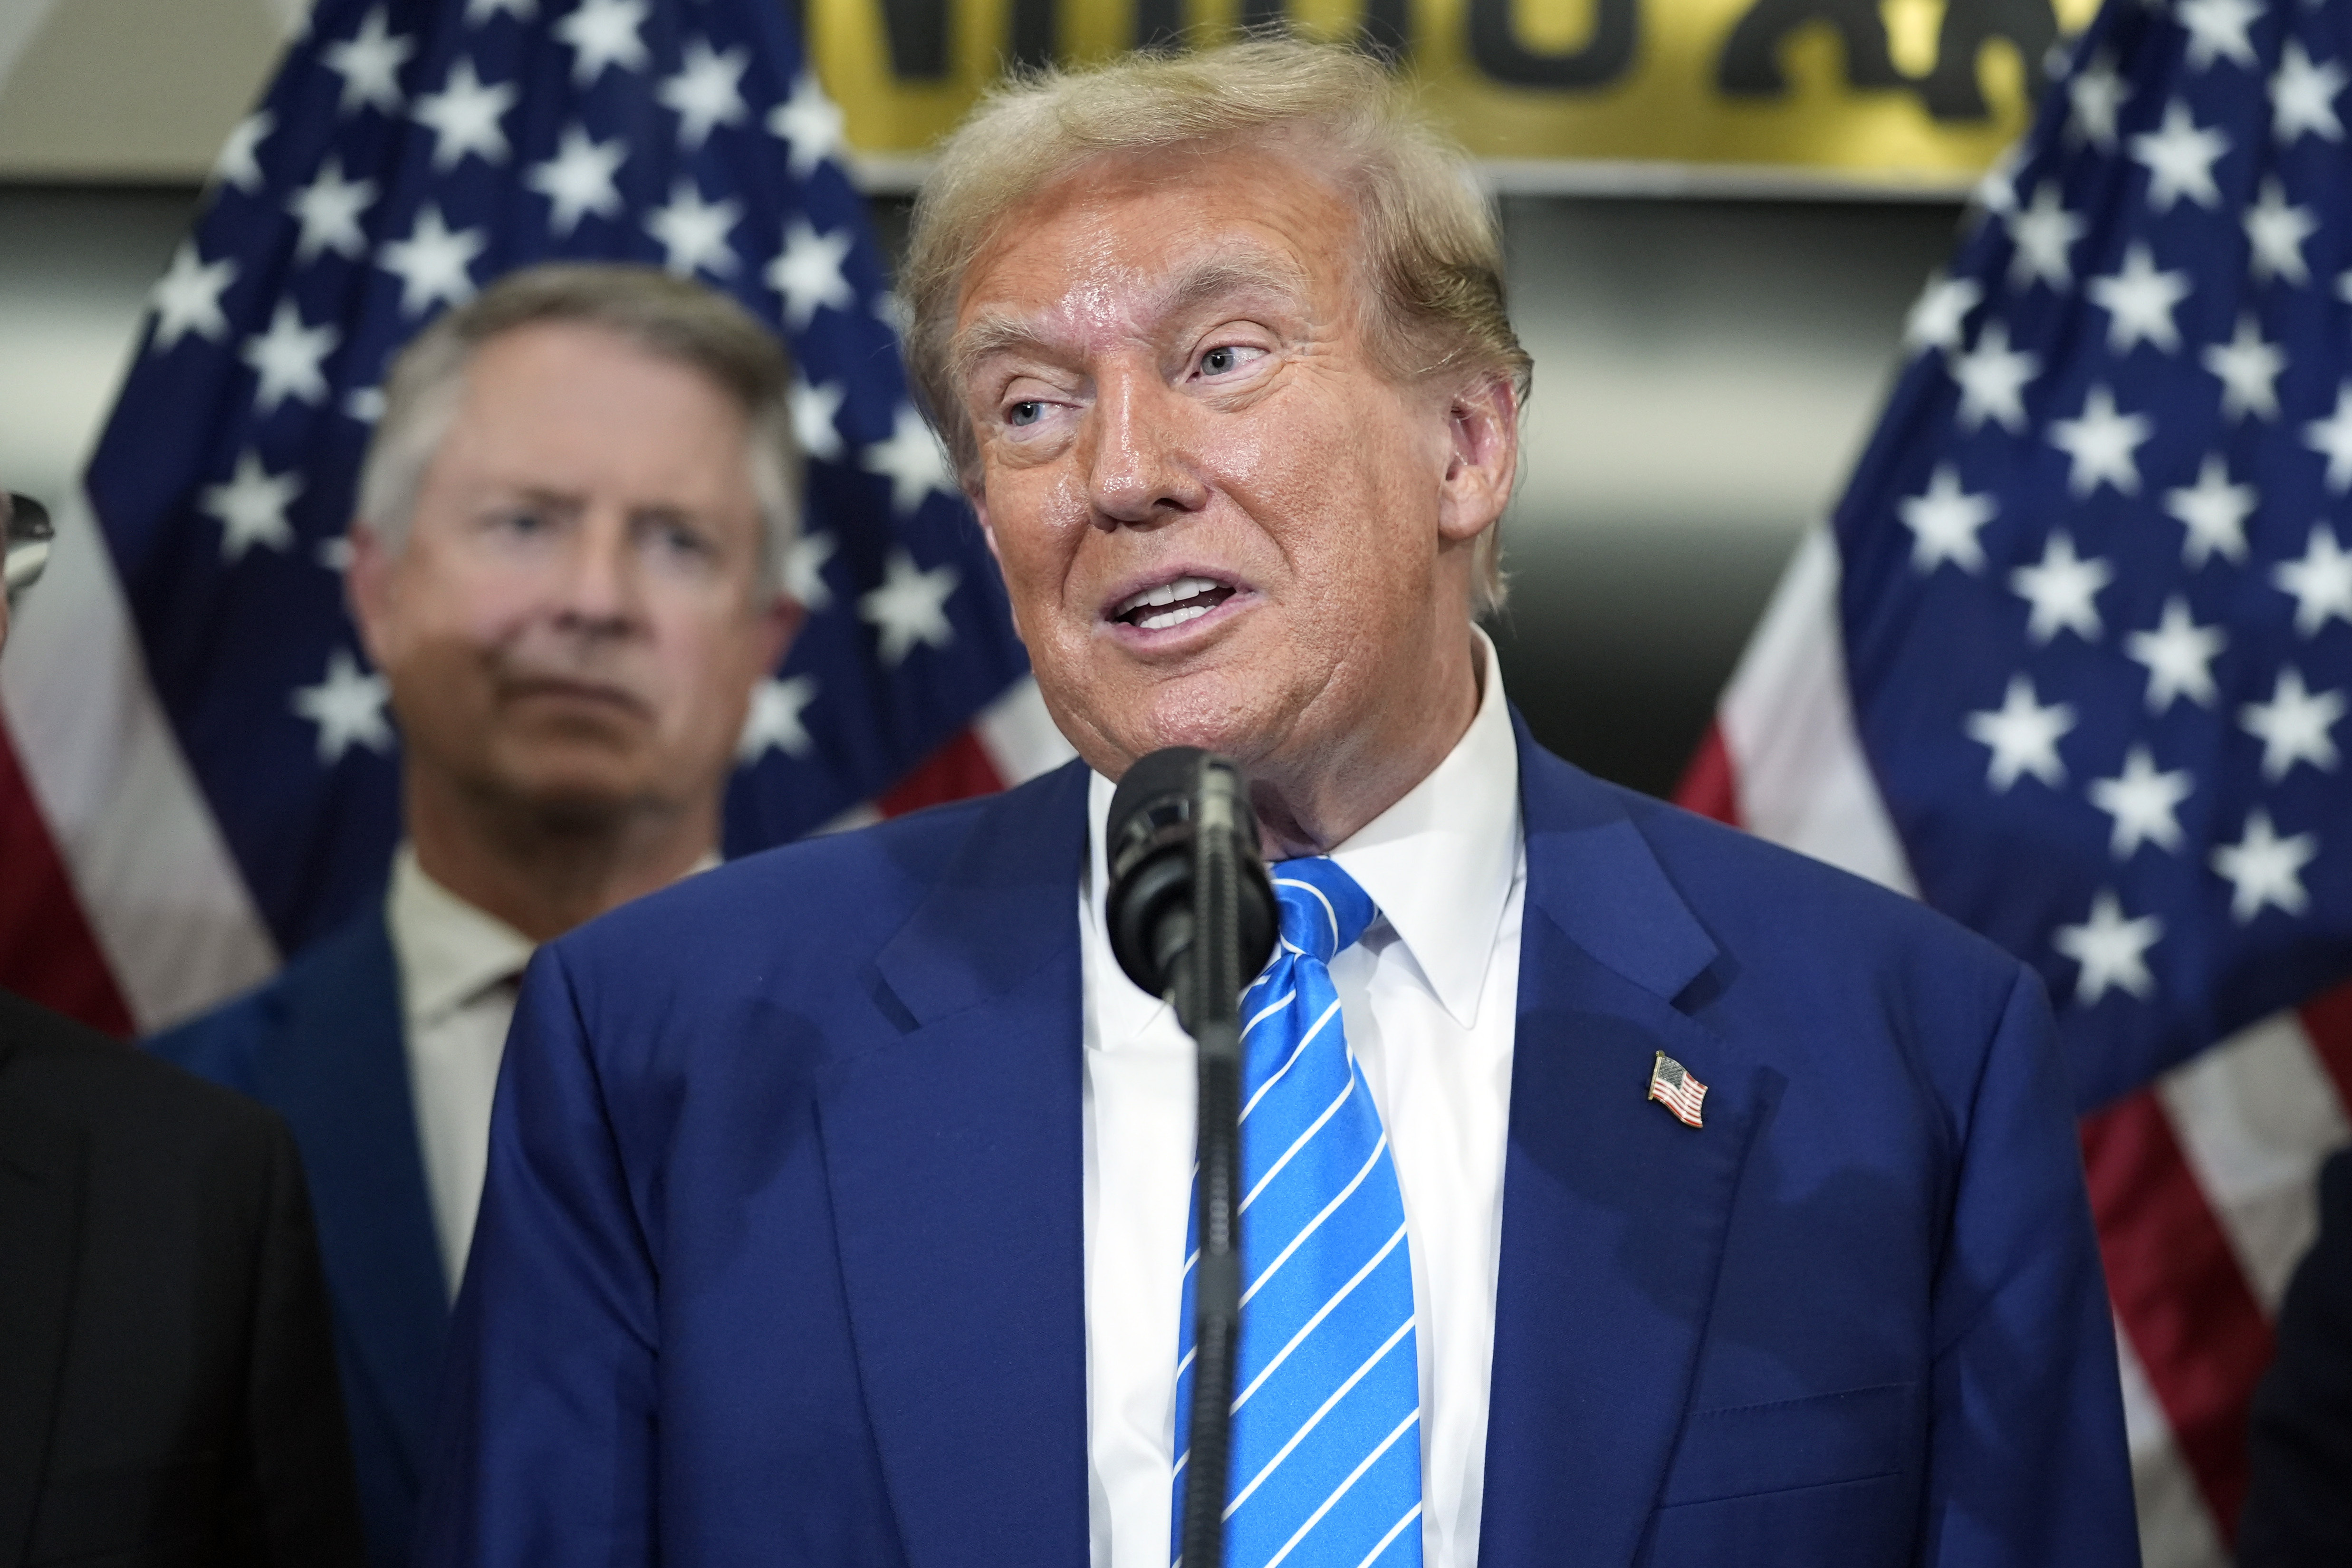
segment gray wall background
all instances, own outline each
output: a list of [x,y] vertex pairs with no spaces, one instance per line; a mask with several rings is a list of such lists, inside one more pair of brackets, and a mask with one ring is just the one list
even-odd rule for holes
[[[1512,599],[1497,632],[1507,687],[1544,742],[1596,773],[1655,793],[1668,791],[1706,724],[1715,698],[1799,532],[1832,505],[1885,395],[1908,302],[1952,244],[1958,210],[1946,204],[1789,203],[1516,196],[1503,200],[1514,316],[1537,364],[1521,491],[1506,525]],[[80,185],[0,182],[0,479],[52,500],[68,489],[113,396],[151,289],[195,210],[194,185]],[[883,198],[875,212],[886,243],[900,237],[905,204]]]

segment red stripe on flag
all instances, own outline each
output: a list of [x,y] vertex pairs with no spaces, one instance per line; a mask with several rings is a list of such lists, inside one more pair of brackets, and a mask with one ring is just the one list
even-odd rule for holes
[[1698,814],[1731,825],[1741,826],[1732,760],[1719,723],[1711,723],[1673,795],[1675,804]]
[[971,728],[961,731],[877,800],[877,809],[887,818],[934,805],[995,793],[1006,785]]
[[135,1034],[135,1026],[50,836],[4,724],[0,726],[0,986],[122,1038]]
[[2352,1114],[2352,984],[2325,993],[2302,1005],[2301,1019],[2316,1056],[2331,1078],[2348,1114]]
[[2227,1237],[2208,1204],[2160,1101],[2151,1090],[2144,1090],[2083,1121],[2082,1132],[2089,1187],[2114,1308],[2168,1418],[2176,1443],[2226,1540],[2231,1539],[2248,1484],[2246,1448],[2249,1412],[2254,1385],[2272,1358],[2273,1335]]

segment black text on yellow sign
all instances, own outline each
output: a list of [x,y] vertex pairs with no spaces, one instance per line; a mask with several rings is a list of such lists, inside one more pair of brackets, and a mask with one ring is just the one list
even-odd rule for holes
[[1980,170],[2023,129],[2052,45],[2087,24],[2096,0],[807,0],[813,47],[824,81],[843,107],[852,144],[864,154],[918,154],[950,129],[1007,63],[1088,62],[1141,45],[1220,37],[1240,27],[1283,22],[1309,36],[1350,39],[1390,57],[1417,85],[1424,101],[1475,155],[1496,160],[1651,160],[1685,164],[1811,169],[1885,179],[1946,183]]

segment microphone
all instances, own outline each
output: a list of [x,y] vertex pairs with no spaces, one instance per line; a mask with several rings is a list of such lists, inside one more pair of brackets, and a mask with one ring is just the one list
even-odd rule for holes
[[1114,794],[1105,832],[1110,882],[1106,909],[1113,951],[1122,969],[1142,990],[1169,998],[1196,1046],[1198,1070],[1198,1234],[1192,1398],[1186,1419],[1189,1456],[1179,1544],[1182,1568],[1222,1568],[1232,1398],[1240,1312],[1240,994],[1272,953],[1278,927],[1271,882],[1260,857],[1245,779],[1235,763],[1197,748],[1177,747],[1154,752],[1133,763]]
[[[1259,971],[1272,952],[1277,925],[1271,887],[1259,855],[1245,780],[1236,763],[1198,748],[1171,746],[1137,760],[1118,785],[1108,816],[1106,839],[1111,888],[1105,906],[1113,952],[1122,969],[1140,989],[1172,1000],[1188,1034],[1217,1003],[1236,1011],[1242,984]],[[1222,958],[1228,926],[1234,942],[1230,973],[1209,974]],[[1195,936],[1209,915],[1210,941],[1197,956],[1209,963],[1196,970]],[[1203,996],[1194,979],[1221,981]]]

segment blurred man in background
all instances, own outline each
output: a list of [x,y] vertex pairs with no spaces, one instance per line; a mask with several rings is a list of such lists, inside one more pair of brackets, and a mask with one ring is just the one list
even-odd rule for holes
[[[47,1010],[0,991],[0,1564],[98,1562],[328,1567],[362,1562],[360,1524],[331,1346],[328,1312],[299,1159],[279,1117]],[[25,499],[0,492],[6,593],[0,596],[0,646],[6,640],[10,600],[37,576],[47,547],[46,518]]]
[[271,984],[155,1042],[161,1054],[281,1109],[294,1126],[316,1197],[373,1559],[383,1568],[406,1562],[446,1312],[465,1268],[483,1175],[493,1089],[520,975],[536,943],[717,860],[723,795],[753,689],[778,663],[799,614],[779,588],[800,492],[783,350],[751,316],[716,293],[651,269],[566,264],[515,273],[422,333],[395,363],[362,478],[347,578],[351,607],[402,731],[404,830],[383,906],[301,954]]

